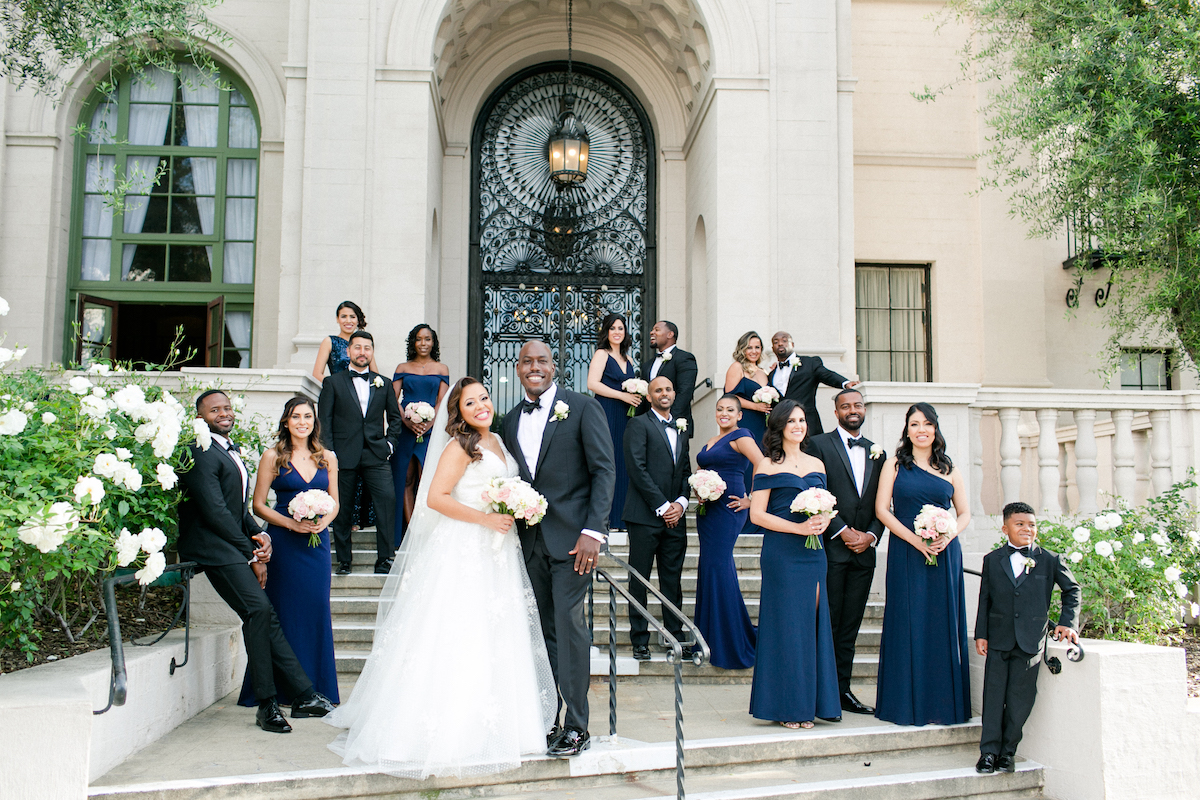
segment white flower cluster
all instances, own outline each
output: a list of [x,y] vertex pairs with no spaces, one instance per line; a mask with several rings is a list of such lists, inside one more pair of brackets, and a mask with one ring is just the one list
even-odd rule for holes
[[123,528],[114,545],[117,555],[118,566],[127,566],[137,559],[140,552],[148,553],[144,566],[135,573],[141,585],[147,585],[159,577],[165,569],[165,557],[162,550],[167,540],[165,535],[159,528],[145,528],[139,535],[132,534],[127,528]]
[[143,481],[142,475],[128,460],[132,454],[126,448],[117,448],[116,454],[104,453],[96,456],[93,467],[93,472],[108,479],[115,484],[123,486],[131,491],[140,491]]
[[35,547],[42,553],[54,552],[72,532],[78,529],[80,520],[77,510],[68,502],[58,502],[38,512],[18,530],[18,538],[23,542]]
[[1115,529],[1119,527],[1123,524],[1123,518],[1116,512],[1108,512],[1097,515],[1093,520],[1092,524],[1096,531],[1101,532]]
[[0,347],[0,367],[3,367],[10,363],[15,363],[21,359],[28,350],[24,347],[12,349]]
[[20,410],[12,409],[0,416],[0,435],[16,435],[23,432],[28,422],[28,416]]

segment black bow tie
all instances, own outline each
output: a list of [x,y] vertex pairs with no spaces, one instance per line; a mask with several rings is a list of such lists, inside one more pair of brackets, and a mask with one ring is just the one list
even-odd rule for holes
[[670,419],[664,420],[660,417],[658,419],[661,424],[669,428],[674,427],[674,420]]
[[537,401],[522,400],[522,413],[528,414],[540,409],[540,397]]
[[1030,546],[1022,547],[1018,548],[1010,544],[1008,545],[1011,556],[1012,553],[1019,553],[1028,558],[1030,554]]
[[227,440],[227,451],[233,453],[240,454],[241,450],[238,444],[231,440]]
[[847,441],[848,448],[859,447],[866,449],[869,447],[863,436],[856,438],[849,438]]
[[369,380],[369,372],[358,373],[351,370],[352,378],[361,379],[365,381]]

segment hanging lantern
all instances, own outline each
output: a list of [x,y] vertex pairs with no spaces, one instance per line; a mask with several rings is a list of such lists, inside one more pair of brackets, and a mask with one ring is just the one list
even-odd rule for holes
[[551,136],[548,145],[551,178],[557,185],[565,187],[580,184],[586,181],[589,140],[587,133],[571,111],[567,110],[560,116],[557,127]]

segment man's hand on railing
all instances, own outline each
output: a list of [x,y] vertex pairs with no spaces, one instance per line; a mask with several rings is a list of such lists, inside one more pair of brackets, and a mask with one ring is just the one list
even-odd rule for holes
[[1078,633],[1074,630],[1068,627],[1059,625],[1055,627],[1051,636],[1056,641],[1061,641],[1065,639],[1073,644],[1078,644],[1079,640]]

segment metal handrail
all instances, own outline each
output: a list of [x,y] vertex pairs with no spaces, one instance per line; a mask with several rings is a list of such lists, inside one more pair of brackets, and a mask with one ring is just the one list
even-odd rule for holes
[[[104,581],[102,589],[106,612],[110,645],[111,671],[108,704],[102,709],[93,711],[94,716],[105,713],[113,707],[125,705],[127,694],[127,675],[119,619],[116,606],[115,587],[121,584],[131,583],[137,579],[136,573],[110,577]],[[178,662],[172,657],[169,670],[172,676],[176,669],[187,664],[189,657],[190,635],[190,581],[198,564],[189,561],[166,566],[164,573],[177,571],[182,573],[183,582],[183,596],[180,608],[174,619],[164,632],[153,641],[139,646],[150,646],[162,640],[177,624],[181,616],[185,616],[185,648],[183,662]],[[130,641],[138,647],[139,643]]]
[[[1062,668],[1061,661],[1056,657],[1048,656],[1047,646],[1050,634],[1048,628],[1043,637],[1041,648],[1043,660],[1051,674],[1058,674]],[[1082,642],[1073,642],[1068,645],[1066,654],[1069,661],[1077,663],[1085,658],[1085,653]],[[982,578],[982,573],[964,566],[962,572]]]
[[[609,735],[615,738],[617,734],[616,721],[616,597],[618,592],[628,603],[631,617],[635,611],[666,640],[669,648],[668,660],[674,665],[676,775],[677,800],[685,800],[684,781],[685,777],[682,699],[682,675],[683,645],[619,582],[605,568],[597,567],[594,572],[609,584]],[[628,573],[630,580],[636,580],[661,601],[665,621],[668,613],[680,620],[691,636],[686,646],[690,646],[693,664],[700,667],[710,656],[711,652],[706,640],[692,621],[631,565],[606,550],[605,555]]]

